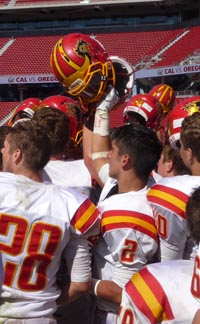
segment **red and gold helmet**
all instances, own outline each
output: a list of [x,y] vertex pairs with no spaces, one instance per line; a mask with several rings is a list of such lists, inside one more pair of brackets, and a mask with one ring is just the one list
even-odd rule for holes
[[200,112],[200,96],[195,96],[186,99],[182,101],[176,106],[175,106],[169,114],[168,119],[168,129],[169,141],[171,146],[177,148],[179,143],[182,124],[183,121],[185,117],[189,116],[196,112]]
[[129,118],[131,121],[131,113],[135,113],[141,116],[145,120],[146,126],[150,127],[151,128],[155,128],[156,123],[159,116],[159,112],[155,98],[149,94],[143,93],[145,94],[138,94],[133,96],[126,104],[123,113],[124,121],[125,123],[129,123]]
[[70,122],[70,136],[73,141],[75,145],[79,145],[81,143],[82,139],[82,131],[83,125],[82,120],[82,116],[80,108],[77,102],[69,97],[61,95],[53,95],[55,96],[51,96],[44,99],[40,102],[39,109],[42,108],[48,107],[55,108],[63,112],[69,118]]
[[33,97],[31,98],[25,99],[24,101],[20,102],[14,110],[10,119],[8,122],[9,127],[10,126],[14,125],[15,122],[20,119],[31,119],[34,113],[38,108],[41,100],[38,98]]
[[172,87],[166,84],[159,84],[155,86],[149,91],[149,94],[156,98],[156,99],[161,105],[163,112],[166,113],[170,111],[174,105],[175,101],[175,93]]
[[[95,39],[87,35],[79,33],[73,33],[65,36],[58,41],[53,48],[50,59],[50,63],[52,71],[57,79],[65,86],[67,94],[68,94],[79,99],[85,104],[98,102],[101,98],[103,94],[105,94],[109,85],[115,86],[115,74],[112,62],[101,43]],[[85,108],[86,112],[87,108]]]

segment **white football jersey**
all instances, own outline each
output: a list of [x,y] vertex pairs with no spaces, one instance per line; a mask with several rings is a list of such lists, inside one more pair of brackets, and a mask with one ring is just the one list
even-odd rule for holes
[[91,186],[92,186],[92,181],[91,176],[87,168],[84,163],[84,162],[83,158],[79,160],[66,161],[60,160],[50,160],[47,164],[44,169],[43,176],[43,181],[47,182],[51,182],[55,184],[61,185],[65,185],[70,187]]
[[189,196],[195,188],[200,185],[200,176],[181,175],[162,179],[151,187],[147,194],[147,198],[153,208],[153,212],[160,240],[160,245],[161,261],[186,258],[189,259],[191,254],[194,243],[190,238],[190,234],[186,218],[186,205]]
[[[137,192],[132,192],[116,194],[99,203],[98,208],[101,214],[101,234],[102,234],[98,243],[93,250],[95,263],[97,270],[97,274],[93,274],[99,278],[105,280],[111,280],[115,282],[122,288],[131,277],[132,274],[142,268],[145,264],[151,260],[157,250],[157,231],[155,226],[151,208],[146,198],[146,193],[147,189],[146,187]],[[98,299],[97,302],[99,308],[106,311],[117,311],[116,304],[110,303],[107,301]]]
[[[86,258],[88,251],[84,250],[84,245],[77,246],[80,239],[84,240],[84,244],[88,247],[87,241],[84,236],[96,235],[99,234],[99,213],[96,208],[87,197],[76,190],[66,189],[66,187],[36,182],[26,177],[20,175],[16,175],[0,171],[0,249],[2,253],[3,264],[5,273],[3,288],[0,297],[0,318],[15,318],[38,317],[53,314],[56,309],[56,300],[59,296],[60,292],[56,284],[56,275],[59,269],[62,257],[69,266],[68,272],[73,281],[80,281],[83,269],[76,269],[76,274],[70,273],[75,258],[80,258],[80,261]],[[90,279],[90,266],[86,272],[84,282]],[[90,262],[88,254],[88,265]]]
[[192,273],[193,273],[194,262],[190,260],[173,260],[151,264],[146,266],[134,275],[123,290],[122,299],[117,318],[117,324],[162,324],[191,324],[194,316],[198,308],[198,304],[193,297],[190,291]]
[[[109,177],[109,163],[106,163],[101,169],[99,175],[100,179],[102,180],[104,175],[104,178],[106,178],[105,184],[103,181],[104,185],[101,191],[100,197],[99,198],[99,202],[103,201],[109,193],[112,188],[117,184],[117,180],[113,178]],[[149,189],[155,182],[156,182],[154,178],[154,174],[152,171],[152,173],[149,177],[147,185]],[[107,173],[107,178],[106,176]]]
[[194,298],[198,301],[199,305],[199,309],[200,307],[200,245],[199,243],[195,259],[194,265],[194,269],[192,277],[191,288],[191,292]]

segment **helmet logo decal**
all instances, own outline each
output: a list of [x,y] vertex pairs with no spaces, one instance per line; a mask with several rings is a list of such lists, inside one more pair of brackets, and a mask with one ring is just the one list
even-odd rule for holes
[[89,48],[88,43],[84,42],[86,41],[80,40],[79,40],[76,46],[75,50],[78,55],[82,57],[83,57],[87,56],[91,61],[91,58]]
[[199,112],[200,110],[200,101],[195,101],[188,103],[184,108],[187,112],[188,110],[188,114],[191,115],[196,112]]

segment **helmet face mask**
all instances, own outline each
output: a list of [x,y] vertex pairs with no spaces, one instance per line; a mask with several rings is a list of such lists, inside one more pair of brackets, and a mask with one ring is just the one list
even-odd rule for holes
[[81,101],[82,101],[86,103],[94,103],[98,102],[105,93],[107,90],[107,86],[110,84],[115,84],[115,75],[114,70],[112,64],[108,62],[104,64],[97,62],[98,63],[91,64],[86,73],[84,80],[78,79],[73,82],[69,87],[67,91],[70,95],[79,97],[80,95]]

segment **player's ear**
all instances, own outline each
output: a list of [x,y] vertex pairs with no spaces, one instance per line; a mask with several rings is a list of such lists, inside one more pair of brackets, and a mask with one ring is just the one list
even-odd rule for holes
[[13,158],[16,165],[20,163],[22,160],[23,156],[22,151],[18,148],[14,151],[13,156]]
[[123,154],[121,157],[121,159],[122,167],[127,170],[127,169],[132,168],[132,162],[131,158],[129,154]]
[[166,163],[167,163],[167,172],[169,173],[173,170],[174,164],[173,166],[173,162],[170,158]]

